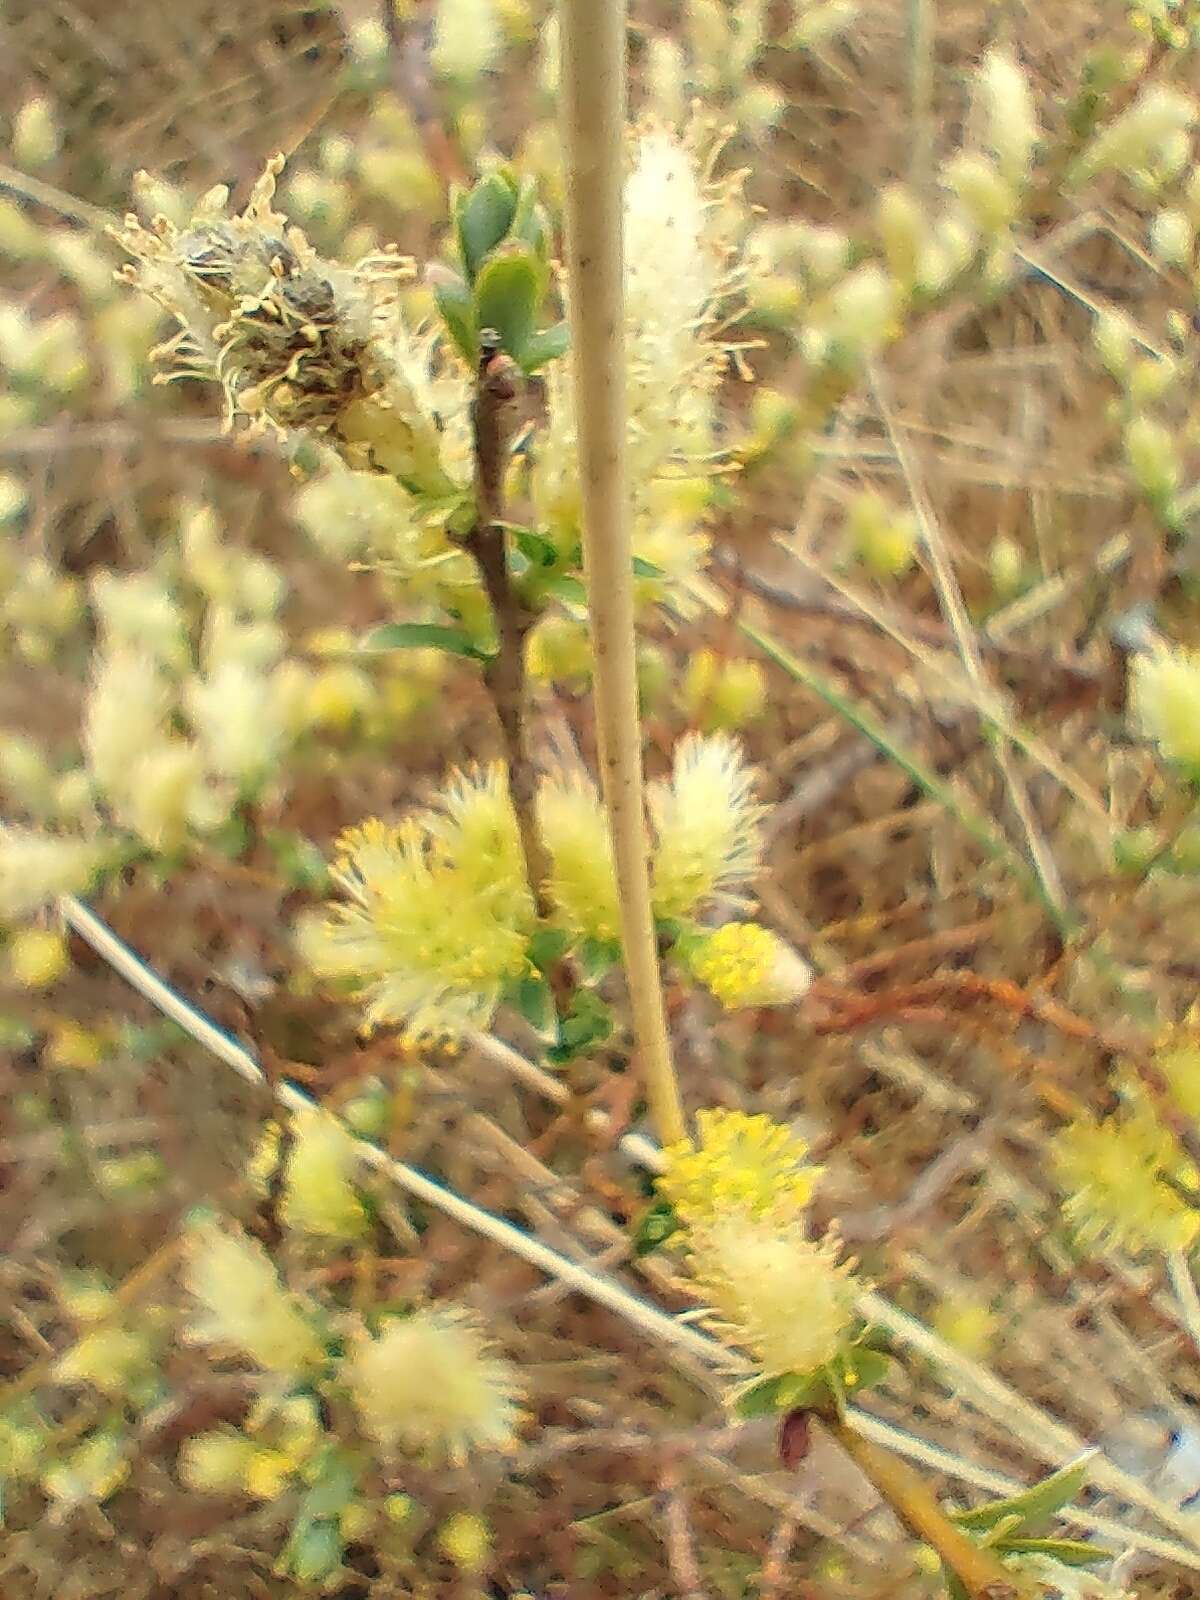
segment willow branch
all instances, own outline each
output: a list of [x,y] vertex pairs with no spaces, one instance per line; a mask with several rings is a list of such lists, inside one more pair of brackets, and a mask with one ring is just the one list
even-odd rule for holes
[[515,394],[515,368],[510,359],[485,346],[479,367],[472,416],[474,434],[476,521],[463,543],[475,561],[492,610],[497,636],[497,653],[486,665],[484,676],[501,727],[511,800],[515,811],[527,877],[543,918],[551,915],[545,892],[551,868],[536,822],[536,769],[529,750],[525,658],[527,637],[532,621],[513,585],[508,563],[504,526],[504,478],[509,438],[509,415]]

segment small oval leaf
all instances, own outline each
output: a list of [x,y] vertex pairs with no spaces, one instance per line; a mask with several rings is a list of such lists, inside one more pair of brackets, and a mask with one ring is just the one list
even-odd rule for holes
[[382,625],[373,630],[360,641],[360,648],[365,651],[378,652],[405,649],[430,648],[478,661],[491,660],[491,654],[480,647],[474,638],[464,630],[434,623],[392,623]]

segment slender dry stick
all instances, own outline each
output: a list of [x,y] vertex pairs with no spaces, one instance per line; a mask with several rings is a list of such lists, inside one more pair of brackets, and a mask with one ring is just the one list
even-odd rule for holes
[[664,1466],[660,1481],[660,1488],[663,1499],[664,1542],[671,1574],[679,1600],[706,1600],[696,1550],[695,1539],[683,1490],[678,1460],[672,1460]]
[[926,196],[931,183],[933,156],[933,38],[935,14],[935,0],[908,0],[907,8],[911,129],[910,180],[915,191],[922,196]]
[[[739,1364],[719,1343],[641,1299],[617,1282],[564,1257],[526,1233],[355,1135],[362,1160],[413,1196],[576,1291],[611,1310],[656,1339],[727,1370]],[[318,1103],[287,1081],[269,1082],[252,1054],[174,990],[80,900],[67,896],[57,902],[63,919],[133,988],[252,1085],[269,1090],[277,1102],[290,1112],[311,1111]]]
[[822,1420],[846,1452],[913,1535],[931,1546],[972,1597],[1013,1595],[1012,1575],[991,1551],[975,1543],[948,1519],[930,1490],[904,1463],[884,1452],[862,1436],[844,1419],[822,1416]]
[[562,122],[567,171],[566,228],[575,400],[578,428],[584,555],[594,666],[595,702],[600,762],[621,906],[622,941],[635,1040],[653,1118],[661,1142],[670,1144],[686,1136],[686,1125],[670,1048],[651,900],[636,676],[633,577],[626,456],[622,182],[625,126],[626,0],[560,0]]
[[1168,1276],[1177,1301],[1182,1320],[1197,1352],[1200,1352],[1200,1300],[1188,1255],[1182,1251],[1172,1251],[1167,1259]]

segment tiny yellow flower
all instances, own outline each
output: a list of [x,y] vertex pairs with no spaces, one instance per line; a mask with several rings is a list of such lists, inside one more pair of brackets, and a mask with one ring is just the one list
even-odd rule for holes
[[34,167],[45,164],[58,152],[62,138],[62,132],[52,102],[45,96],[36,95],[26,99],[13,118],[11,138],[11,148],[16,162],[22,167]]
[[1167,1082],[1173,1099],[1186,1118],[1194,1121],[1200,1117],[1200,1012],[1193,1011],[1183,1022],[1167,1030],[1155,1045],[1154,1063]]
[[450,1516],[437,1532],[438,1544],[444,1554],[463,1572],[480,1573],[486,1565],[491,1549],[491,1534],[487,1522],[476,1514],[457,1511]]
[[556,682],[571,686],[584,686],[590,678],[592,669],[592,654],[586,624],[572,617],[551,613],[541,618],[529,638],[527,650],[528,669],[532,677],[541,682]]
[[386,1448],[401,1449],[429,1458],[462,1461],[475,1450],[508,1450],[514,1443],[519,1417],[517,1372],[504,1360],[489,1353],[483,1334],[470,1316],[456,1307],[425,1308],[406,1318],[389,1321],[377,1338],[361,1341],[348,1358],[344,1370],[354,1403],[367,1433]]
[[374,686],[367,675],[346,662],[325,667],[314,676],[308,689],[306,719],[310,727],[337,731],[344,730],[371,708],[375,695]]
[[706,1307],[704,1320],[723,1341],[751,1353],[765,1376],[814,1375],[846,1349],[853,1337],[857,1288],[848,1263],[839,1263],[837,1245],[829,1240],[813,1243],[799,1220],[754,1219],[736,1212],[688,1231],[690,1268]]
[[1130,700],[1132,711],[1143,732],[1156,743],[1165,758],[1192,771],[1200,772],[1200,650],[1162,649],[1148,655],[1139,655],[1133,663]]
[[247,1472],[258,1448],[240,1433],[221,1431],[201,1433],[183,1442],[176,1467],[180,1480],[186,1487],[203,1492],[231,1494],[240,1491],[245,1487]]
[[584,776],[572,773],[543,783],[538,796],[538,821],[554,867],[547,888],[566,928],[574,935],[610,942],[620,937],[620,914],[608,824],[595,789]]
[[367,1215],[352,1181],[359,1164],[359,1144],[334,1116],[319,1107],[297,1112],[292,1120],[292,1141],[284,1171],[281,1217],[287,1227],[316,1238],[342,1241],[361,1237],[367,1226]]
[[766,678],[761,666],[753,661],[720,657],[706,649],[695,652],[690,658],[683,686],[683,705],[689,717],[704,733],[737,729],[760,715],[766,704]]
[[1175,437],[1169,428],[1152,416],[1140,414],[1130,420],[1124,431],[1125,456],[1135,483],[1148,500],[1156,504],[1166,504],[1178,488],[1181,470]]
[[91,1437],[43,1474],[42,1487],[50,1498],[64,1505],[75,1505],[87,1500],[104,1501],[117,1491],[128,1477],[130,1468],[126,1446],[120,1438],[109,1432],[100,1432]]
[[392,828],[375,819],[343,836],[333,876],[347,900],[327,907],[325,917],[303,923],[298,931],[302,952],[318,975],[347,980],[366,1005],[369,1023],[401,1023],[409,1040],[453,1039],[490,1021],[506,983],[526,970],[526,947],[534,922],[534,904],[525,876],[515,819],[501,767],[453,778],[434,807]]
[[810,1202],[822,1169],[808,1163],[808,1148],[804,1141],[766,1116],[716,1108],[700,1111],[697,1118],[698,1147],[686,1139],[665,1149],[666,1170],[657,1181],[658,1191],[670,1202],[681,1222],[690,1228],[708,1225],[729,1214],[785,1222],[801,1217]]
[[34,912],[63,894],[79,893],[85,889],[101,863],[103,851],[88,841],[44,834],[32,829],[0,824],[0,919],[11,921]]
[[1003,177],[1010,185],[1019,186],[1027,179],[1040,133],[1037,111],[1027,75],[1010,52],[1002,47],[994,46],[985,54],[979,77],[981,95],[987,118],[987,141]]
[[105,1042],[96,1032],[85,1029],[74,1023],[63,1022],[54,1025],[50,1033],[44,1053],[42,1058],[55,1066],[82,1071],[91,1071],[104,1060],[106,1052]]
[[491,66],[502,47],[493,0],[438,0],[434,21],[433,41],[430,59],[436,73],[469,86]]
[[866,490],[855,497],[847,510],[846,529],[855,554],[871,575],[880,579],[897,578],[906,573],[915,561],[918,542],[917,524],[911,513],[898,511],[874,491]]
[[653,866],[653,895],[655,912],[664,918],[686,916],[715,895],[748,881],[758,870],[761,852],[760,824],[761,808],[753,801],[751,773],[744,764],[740,745],[726,733],[706,736],[686,735],[676,748],[672,780],[651,785],[648,797],[656,838]]
[[691,971],[706,985],[726,1009],[791,1004],[804,995],[812,983],[812,972],[791,947],[768,929],[750,922],[730,922],[704,936],[687,958]]
[[1013,187],[1001,174],[991,160],[976,152],[962,151],[947,164],[943,179],[955,192],[970,221],[986,238],[1000,234],[1010,227],[1016,216],[1018,197]]
[[7,965],[10,979],[22,989],[33,990],[49,988],[59,981],[69,969],[70,963],[65,937],[57,930],[30,928],[16,934],[7,947]]
[[338,1526],[342,1539],[348,1543],[359,1542],[367,1536],[374,1520],[374,1514],[370,1507],[356,1503],[350,1503],[339,1513]]
[[263,1247],[241,1232],[227,1231],[215,1222],[206,1220],[193,1227],[188,1242],[184,1282],[204,1313],[190,1326],[189,1337],[194,1341],[224,1346],[248,1358],[267,1371],[297,1376],[320,1364],[325,1354],[321,1341],[302,1313],[299,1300],[285,1289]]
[[1137,1107],[1101,1122],[1082,1116],[1060,1131],[1052,1143],[1052,1158],[1058,1181],[1067,1196],[1063,1209],[1086,1247],[1125,1249],[1133,1252],[1187,1250],[1200,1238],[1200,1212],[1193,1210],[1160,1176],[1181,1170],[1171,1137],[1148,1108]]
[[146,1371],[150,1361],[150,1348],[145,1336],[117,1327],[105,1327],[85,1335],[64,1353],[55,1364],[54,1373],[56,1381],[66,1384],[88,1384],[115,1399],[126,1396],[132,1382]]
[[274,1500],[283,1492],[295,1470],[295,1464],[286,1452],[275,1449],[252,1446],[244,1464],[242,1481],[246,1492],[252,1497],[266,1501]]

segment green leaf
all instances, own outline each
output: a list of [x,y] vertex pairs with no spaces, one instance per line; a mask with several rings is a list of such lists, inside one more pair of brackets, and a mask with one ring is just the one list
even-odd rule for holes
[[475,320],[475,306],[474,297],[468,285],[457,277],[450,281],[437,283],[434,287],[434,298],[455,346],[472,369],[477,366],[479,358],[478,331]]
[[301,1515],[314,1519],[339,1515],[353,1497],[361,1465],[354,1457],[335,1451],[330,1451],[320,1464],[320,1475],[308,1490],[301,1503]]
[[513,243],[496,250],[479,269],[475,284],[475,323],[478,330],[494,329],[499,336],[502,350],[518,363],[535,330],[537,310],[544,291],[544,270],[528,246]]
[[345,1551],[344,1543],[336,1522],[322,1519],[299,1526],[287,1545],[281,1564],[300,1584],[324,1585],[340,1569]]
[[634,1226],[632,1234],[632,1241],[635,1257],[644,1257],[659,1249],[666,1241],[680,1230],[681,1225],[670,1202],[660,1199],[643,1211]]
[[664,576],[664,569],[635,554],[632,559],[632,569],[635,576],[655,578],[660,578]]
[[1067,1539],[1008,1538],[998,1542],[995,1548],[1006,1554],[1031,1554],[1042,1555],[1070,1567],[1083,1567],[1101,1563],[1111,1558],[1112,1552],[1083,1541]]
[[559,552],[548,538],[532,530],[523,528],[515,532],[515,541],[519,549],[528,559],[532,566],[542,568],[552,567],[558,559]]
[[1002,1520],[986,1533],[980,1535],[979,1541],[984,1547],[999,1549],[1003,1548],[1010,1537],[1018,1535],[1021,1524],[1021,1517],[1010,1515]]
[[545,591],[569,606],[573,606],[586,610],[587,594],[583,581],[572,573],[563,573],[549,580],[545,586]]
[[575,994],[570,1011],[563,1024],[563,1042],[582,1046],[605,1039],[611,1034],[613,1021],[609,1006],[594,990],[580,989]]
[[471,659],[485,662],[491,659],[491,652],[481,649],[474,637],[464,630],[433,623],[391,623],[375,628],[360,641],[360,648],[365,651],[378,652],[405,649],[430,648]]
[[554,996],[549,984],[539,976],[526,976],[517,980],[506,992],[512,1003],[526,1021],[540,1034],[554,1036],[555,1013]]
[[538,202],[536,179],[528,176],[521,180],[514,214],[508,231],[510,236],[529,245],[541,260],[546,258],[548,247],[548,231],[545,211]]
[[544,927],[536,930],[529,940],[527,951],[530,962],[541,972],[548,972],[564,955],[569,944],[568,935],[561,929]]
[[469,281],[474,281],[485,258],[506,237],[513,222],[518,200],[517,188],[511,176],[502,169],[496,169],[485,176],[460,198],[456,207],[456,233],[463,265]]
[[535,331],[526,342],[519,358],[521,367],[528,375],[551,361],[562,357],[570,347],[569,327],[564,320],[545,328]]
[[575,994],[570,1013],[560,1020],[558,1043],[547,1051],[548,1060],[557,1065],[566,1064],[591,1046],[608,1038],[612,1031],[612,1016],[607,1004],[594,990],[580,989]]
[[620,960],[621,952],[619,941],[612,941],[589,938],[580,941],[576,954],[579,964],[585,977],[590,980],[595,980],[603,976],[617,965]]
[[740,1395],[734,1403],[735,1414],[745,1420],[760,1416],[785,1413],[799,1409],[818,1408],[828,1402],[830,1390],[825,1373],[805,1375],[791,1373],[767,1378],[755,1384]]
[[318,1460],[318,1476],[301,1500],[289,1538],[280,1558],[279,1569],[306,1583],[321,1583],[338,1570],[344,1554],[344,1544],[336,1520],[350,1502],[356,1490],[360,1464],[354,1456],[330,1448]]
[[892,1364],[891,1356],[862,1345],[858,1345],[840,1358],[842,1383],[847,1391],[857,1394],[886,1380]]
[[1086,1482],[1090,1465],[1098,1451],[1093,1449],[1045,1479],[1017,1495],[988,1503],[954,1515],[953,1520],[962,1528],[988,1530],[1006,1517],[1017,1516],[1023,1527],[1048,1520],[1074,1499]]

